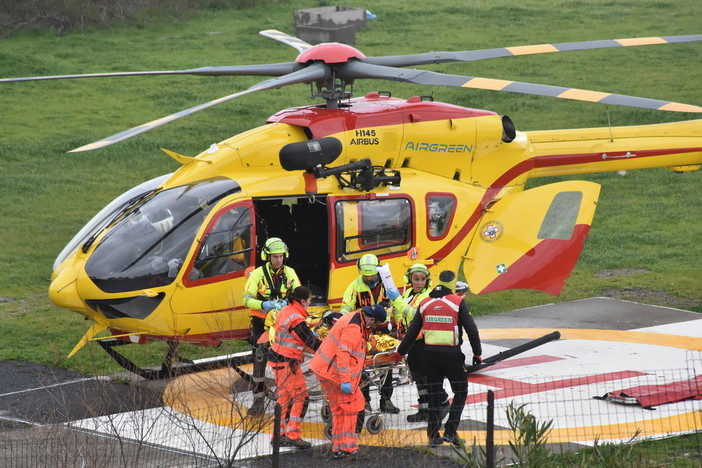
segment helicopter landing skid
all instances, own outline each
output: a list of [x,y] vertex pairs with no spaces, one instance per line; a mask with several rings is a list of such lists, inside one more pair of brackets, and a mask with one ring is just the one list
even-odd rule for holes
[[177,357],[177,350],[179,343],[172,341],[168,341],[168,350],[161,367],[140,367],[123,355],[116,351],[115,347],[132,343],[113,338],[109,339],[98,340],[98,344],[106,351],[109,356],[123,368],[147,380],[160,380],[207,370],[212,370],[231,366],[239,373],[240,369],[236,366],[253,362],[253,356],[251,351],[195,360],[184,359]]

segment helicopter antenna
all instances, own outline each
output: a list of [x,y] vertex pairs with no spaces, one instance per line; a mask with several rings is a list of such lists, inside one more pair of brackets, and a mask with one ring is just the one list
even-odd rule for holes
[[610,137],[610,142],[612,142],[614,141],[612,131],[612,126],[611,124],[610,111],[608,107],[606,110],[606,113],[608,122],[608,126]]

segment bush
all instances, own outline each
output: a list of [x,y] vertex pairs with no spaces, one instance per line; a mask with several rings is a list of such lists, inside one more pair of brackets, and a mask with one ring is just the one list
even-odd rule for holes
[[94,26],[107,27],[117,23],[135,19],[138,14],[145,11],[156,10],[166,13],[175,18],[180,18],[187,12],[200,9],[239,9],[255,6],[256,0],[4,0],[4,4],[0,12],[0,38],[7,38],[18,31],[28,29],[44,29],[55,30],[61,35],[73,30]]

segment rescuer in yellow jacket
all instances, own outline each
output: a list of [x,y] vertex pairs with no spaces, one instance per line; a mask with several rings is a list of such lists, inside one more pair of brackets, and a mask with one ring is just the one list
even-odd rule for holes
[[[365,254],[357,260],[359,276],[351,282],[344,294],[340,311],[343,315],[364,306],[381,305],[387,308],[390,302],[388,298],[382,281],[378,272],[379,260],[374,254]],[[381,385],[380,392],[380,411],[397,415],[400,411],[391,400],[393,392],[392,379],[392,372],[388,372]],[[363,391],[366,402],[366,410],[371,411],[370,386],[364,386]],[[381,331],[388,330],[383,326]]]
[[[254,357],[253,379],[255,386],[253,390],[254,400],[248,414],[259,415],[265,411],[265,376],[267,343],[259,343],[259,339],[266,329],[265,323],[268,313],[274,314],[288,303],[283,299],[287,292],[301,285],[295,270],[284,264],[289,255],[288,247],[280,238],[272,237],[266,241],[261,252],[261,258],[265,264],[252,271],[247,280],[244,290],[243,303],[249,309],[251,320],[251,332],[250,341]],[[274,319],[268,322],[273,323]]]
[[[466,332],[473,352],[472,365],[479,365],[482,361],[482,348],[478,329],[470,313],[468,306],[461,296],[454,294],[456,276],[454,272],[447,270],[440,272],[439,283],[420,304],[419,308],[408,328],[407,333],[398,347],[395,359],[400,360],[416,342],[416,338],[421,330],[424,336],[425,348],[420,358],[422,367],[427,377],[429,404],[427,433],[430,445],[435,446],[448,442],[456,446],[460,445],[457,431],[467,396],[467,375],[465,369],[465,356],[461,350],[463,330]],[[448,379],[454,395],[442,438],[439,434],[441,423],[441,402],[444,377]]]

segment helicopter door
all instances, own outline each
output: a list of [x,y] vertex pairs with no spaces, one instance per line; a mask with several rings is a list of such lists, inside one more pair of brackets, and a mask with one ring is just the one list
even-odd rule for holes
[[[244,275],[246,269],[254,263],[254,250],[251,243],[253,227],[253,208],[249,202],[239,202],[224,206],[211,216],[202,235],[197,238],[195,253],[186,262],[182,279],[172,296],[171,304],[177,329],[185,330],[197,328],[207,330],[208,334],[202,339],[236,339],[248,336],[249,320],[248,310],[243,307],[241,294],[236,292],[242,290],[246,279]],[[196,327],[191,321],[198,322]]]
[[[253,200],[256,214],[256,241],[259,253],[268,237],[280,237],[289,247],[289,257],[285,262],[295,270],[302,284],[309,287],[312,291],[314,305],[326,303],[328,286],[329,258],[329,227],[326,196],[318,194],[313,198],[307,197],[262,198]],[[260,263],[260,256],[255,259]]]
[[487,209],[478,225],[478,229],[461,264],[461,269],[473,293],[480,294],[509,289],[531,289],[543,291],[555,295],[559,294],[578,259],[593,218],[600,189],[599,184],[588,182],[574,181],[550,184],[505,197]]

